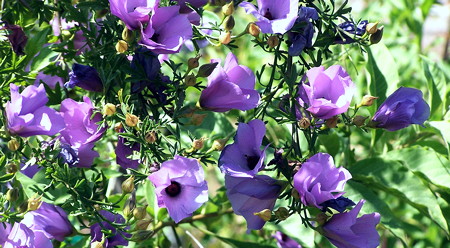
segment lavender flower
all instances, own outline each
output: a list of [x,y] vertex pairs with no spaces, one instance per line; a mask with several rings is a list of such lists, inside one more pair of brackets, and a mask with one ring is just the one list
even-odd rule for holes
[[44,74],[41,70],[36,77],[35,81],[35,85],[39,85],[42,82],[49,86],[51,89],[55,89],[56,85],[62,86],[64,81],[64,79],[60,77],[55,75],[52,75]]
[[274,33],[282,34],[286,33],[294,24],[297,18],[298,4],[299,0],[257,0],[258,9],[252,4],[248,2],[242,2],[239,6],[245,9],[246,13],[253,15],[259,20],[255,22],[260,28],[263,33],[267,33],[276,34]]
[[136,169],[138,168],[140,162],[139,159],[134,160],[129,158],[128,157],[133,154],[133,151],[139,151],[140,149],[140,145],[137,141],[131,145],[132,146],[124,144],[128,141],[125,138],[121,137],[119,137],[117,145],[115,150],[116,156],[116,163],[120,165],[121,167],[125,169],[129,168]]
[[110,4],[111,13],[120,18],[124,22],[128,29],[133,30],[141,28],[142,24],[147,24],[149,21],[149,15],[158,5],[160,1],[158,0],[109,0]]
[[163,7],[155,9],[154,13],[151,17],[148,25],[145,29],[141,31],[142,39],[138,42],[157,54],[169,54],[178,53],[184,41],[189,40],[192,36],[192,28],[187,15],[179,14],[180,6],[170,6],[168,7]]
[[103,92],[103,84],[96,69],[90,66],[87,66],[75,63],[72,67],[72,71],[69,73],[70,79],[65,85],[66,88],[73,88],[77,86],[86,90],[90,91],[99,92]]
[[11,97],[11,101],[8,101],[6,105],[7,127],[10,133],[24,137],[27,137],[35,135],[53,135],[62,130],[65,126],[64,121],[60,113],[44,105],[48,102],[48,98],[45,92],[44,85],[34,86],[29,86],[24,89],[22,93],[19,93],[19,87],[14,84],[10,84]]
[[248,229],[257,230],[261,229],[265,223],[264,219],[254,214],[266,209],[272,210],[277,199],[283,187],[278,181],[268,176],[262,175],[258,175],[252,178],[242,177],[235,177],[225,175],[225,185],[227,189],[227,196],[231,203],[233,209],[236,214],[241,215],[246,219]]
[[389,131],[395,131],[407,127],[412,124],[417,124],[422,125],[430,117],[430,108],[423,98],[423,95],[421,91],[417,89],[404,87],[401,87],[391,94],[379,108],[375,114],[371,121],[376,127],[385,129]]
[[[230,52],[227,56],[223,69],[219,64],[214,70],[211,75],[208,76],[208,85],[202,92],[200,98],[199,103],[202,108],[217,112],[225,112],[232,109],[247,110],[252,109],[258,106],[260,98],[258,92],[254,89],[256,80],[253,72],[247,67],[239,64],[235,55]],[[213,60],[210,62],[220,62],[220,60]]]
[[378,247],[380,237],[376,229],[376,225],[380,222],[380,217],[379,213],[366,214],[358,218],[357,217],[365,201],[361,200],[353,209],[348,212],[333,215],[323,226],[323,235],[328,238],[330,242],[339,248],[374,248]]
[[16,222],[12,227],[9,234],[6,239],[5,242],[2,247],[5,248],[29,247],[34,247],[35,243],[35,236],[33,231],[29,229],[26,225],[22,224],[23,223]]
[[266,131],[265,125],[263,121],[256,119],[247,123],[239,123],[234,143],[226,146],[222,152],[219,159],[219,165],[222,171],[223,172],[228,175],[238,177],[252,177],[256,175],[258,171],[264,168],[265,151],[267,147],[262,150],[260,149],[262,141]]
[[108,211],[104,210],[100,210],[99,213],[110,222],[105,221],[101,222],[101,227],[99,223],[93,224],[90,229],[91,231],[91,243],[96,242],[96,241],[101,242],[103,238],[104,234],[102,233],[102,226],[109,230],[112,234],[106,238],[105,237],[104,247],[109,248],[114,247],[118,245],[128,246],[128,241],[123,236],[130,238],[132,235],[122,231],[118,230],[108,222],[119,224],[123,224],[126,222],[122,215],[118,214],[114,214]]
[[7,240],[8,236],[11,231],[11,225],[8,223],[3,221],[3,219],[0,219],[0,246],[4,245],[4,244]]
[[279,231],[278,231],[271,237],[274,237],[277,241],[277,246],[280,248],[302,248],[302,246],[285,234]]
[[350,173],[344,168],[336,168],[332,157],[328,154],[322,153],[318,153],[311,157],[305,162],[302,165],[298,171],[294,176],[294,187],[299,192],[300,198],[303,204],[309,206],[313,206],[320,208],[319,204],[331,199],[335,199],[344,194],[343,192],[346,181],[350,179],[351,177]]
[[314,33],[314,26],[310,20],[316,20],[319,18],[316,9],[308,7],[301,6],[299,10],[299,14],[294,26],[291,31],[288,32],[289,42],[290,44],[288,50],[289,55],[294,56],[298,56],[302,52],[305,47],[312,47],[312,40]]
[[[340,32],[336,35],[334,43],[339,44],[349,44],[355,42],[354,37],[358,36],[361,37],[366,31],[366,27],[368,23],[368,21],[367,20],[363,20],[356,25],[352,22],[348,21],[340,24],[337,26],[341,29],[345,31],[346,32]],[[348,34],[352,34],[353,38],[349,36]]]
[[159,171],[152,173],[148,178],[154,185],[159,207],[166,207],[171,218],[177,223],[189,216],[203,204],[208,200],[207,184],[204,178],[204,174],[203,169],[197,159],[191,159],[176,155],[173,160],[163,162]]
[[355,86],[347,72],[340,65],[334,65],[325,70],[323,66],[311,68],[306,74],[307,82],[303,82],[299,87],[299,102],[301,106],[306,108],[314,117],[321,119],[328,119],[334,116],[346,112],[349,106],[355,91]]

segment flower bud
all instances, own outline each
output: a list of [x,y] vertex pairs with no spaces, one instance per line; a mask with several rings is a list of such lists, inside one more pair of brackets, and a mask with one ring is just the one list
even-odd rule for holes
[[319,213],[316,217],[317,222],[320,226],[324,224],[327,221],[328,217],[325,213]]
[[135,229],[138,230],[146,230],[151,222],[151,220],[147,219],[141,219],[136,222],[136,226]]
[[375,32],[379,29],[377,27],[379,22],[375,22],[377,23],[370,23],[366,25],[366,31],[370,34],[372,34],[377,33]]
[[39,209],[39,207],[40,207],[42,203],[41,198],[42,200],[42,196],[37,197],[37,195],[34,196],[28,200],[28,206],[27,210],[29,211],[33,211]]
[[122,33],[122,39],[127,42],[132,42],[134,38],[134,35],[133,31],[132,31],[125,27]]
[[9,150],[13,151],[13,152],[18,150],[20,146],[20,143],[14,138],[12,139],[9,141],[8,140],[7,146]]
[[381,40],[382,39],[384,26],[383,26],[379,28],[378,28],[376,32],[374,34],[370,35],[370,40],[371,44],[376,44],[380,42]]
[[362,99],[360,105],[361,106],[369,106],[373,105],[374,100],[379,98],[377,97],[372,96],[368,95],[365,95]]
[[215,140],[212,145],[212,149],[216,151],[222,151],[224,149],[225,145],[228,140],[226,139],[217,139],[219,140]]
[[222,7],[222,13],[226,16],[231,16],[234,12],[234,5],[232,0],[230,3],[226,4]]
[[206,139],[202,138],[199,138],[201,139],[197,139],[192,142],[192,148],[195,150],[199,150],[203,148],[204,144],[204,140]]
[[119,133],[123,127],[122,123],[120,122],[116,124],[114,128],[115,132]]
[[310,127],[311,123],[311,122],[309,118],[304,117],[299,120],[299,125],[302,129],[306,129]]
[[298,191],[294,188],[292,188],[291,195],[294,199],[300,199],[300,196]]
[[205,64],[201,66],[200,67],[197,74],[197,77],[208,77],[214,70],[218,64],[218,62],[213,62],[215,63],[211,63]]
[[252,22],[247,25],[247,32],[251,35],[255,37],[258,37],[261,31],[259,27],[254,23]]
[[103,242],[96,241],[92,243],[91,244],[91,248],[104,248]]
[[122,189],[123,193],[129,193],[133,192],[135,186],[134,183],[134,179],[135,179],[134,175],[132,175],[122,183]]
[[123,53],[127,51],[128,50],[128,46],[127,42],[123,40],[119,40],[116,44],[115,48],[118,53]]
[[28,201],[25,201],[21,203],[17,208],[17,212],[21,213],[25,213],[28,209]]
[[151,144],[155,142],[156,142],[157,138],[156,132],[152,131],[148,132],[145,136],[145,140],[149,143]]
[[6,167],[6,172],[9,173],[16,173],[18,170],[18,166],[14,163],[9,163]]
[[138,122],[139,122],[139,118],[135,115],[127,113],[126,115],[126,119],[125,121],[126,125],[131,126],[129,127],[133,127],[137,126]]
[[69,30],[62,30],[61,33],[62,38],[64,41],[72,39],[73,35]]
[[339,118],[338,120],[338,116],[334,116],[330,118],[325,121],[325,125],[329,128],[335,128],[337,125]]
[[133,195],[131,195],[126,201],[124,207],[122,211],[125,218],[130,218],[133,213],[134,208],[135,210],[136,204],[135,199]]
[[198,55],[197,57],[188,59],[188,69],[190,70],[198,67],[199,65],[199,58],[200,58]]
[[133,210],[133,215],[136,220],[140,220],[146,217],[147,213],[147,209],[146,211],[147,205],[146,205],[142,207],[138,207]]
[[188,86],[192,86],[196,85],[196,79],[195,75],[191,74],[189,76],[188,74],[185,78],[185,84]]
[[277,219],[282,220],[284,220],[288,218],[289,217],[289,213],[288,209],[285,208],[285,207],[281,207],[277,209],[274,213]]
[[6,200],[10,202],[16,202],[19,197],[19,189],[15,188],[11,188],[13,189],[9,189],[6,194]]
[[269,209],[265,209],[259,212],[253,214],[259,217],[265,221],[269,221],[271,219],[272,215],[272,211]]
[[223,26],[226,31],[230,31],[234,28],[235,24],[235,21],[233,16],[227,16],[224,21]]
[[278,46],[279,44],[279,38],[276,36],[271,36],[267,39],[267,43],[270,48],[273,48]]
[[363,116],[358,115],[354,117],[352,121],[352,123],[359,127],[363,126],[365,124],[365,120],[369,117],[365,117]]
[[116,106],[114,104],[108,103],[105,106],[104,104],[103,113],[103,114],[107,116],[111,116],[115,114],[116,110]]
[[219,37],[219,42],[222,44],[226,45],[230,43],[231,41],[231,34],[228,30],[227,32],[223,32]]
[[141,242],[147,240],[153,235],[153,231],[149,230],[140,230],[136,232],[135,232],[132,237],[131,240],[135,242]]

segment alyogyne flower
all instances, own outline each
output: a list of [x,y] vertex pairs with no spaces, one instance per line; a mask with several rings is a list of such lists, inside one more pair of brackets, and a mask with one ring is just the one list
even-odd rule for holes
[[334,209],[337,211],[341,213],[345,211],[349,206],[354,206],[355,204],[353,201],[345,197],[341,196],[335,199],[331,199],[319,204],[322,208],[323,207],[322,211],[327,211],[331,212],[332,211],[328,209],[330,208]]
[[10,84],[11,98],[6,104],[7,128],[11,134],[27,137],[35,135],[54,135],[61,131],[65,126],[63,118],[60,113],[44,105],[49,101],[42,83],[38,87],[34,86],[28,86],[19,94],[19,87],[14,84]]
[[334,245],[339,248],[377,248],[380,242],[380,237],[376,229],[376,225],[380,222],[380,215],[376,212],[364,215],[358,218],[357,217],[365,201],[361,200],[353,209],[348,212],[341,213],[333,215],[323,226],[323,235]]
[[376,127],[385,129],[389,131],[395,131],[407,127],[412,124],[417,124],[422,125],[430,117],[430,108],[423,98],[423,95],[421,91],[417,89],[404,87],[400,87],[386,99],[376,112],[369,125],[373,124]]
[[203,169],[197,159],[191,159],[176,155],[174,159],[166,161],[161,164],[160,170],[149,175],[148,179],[154,184],[159,206],[167,208],[170,217],[177,223],[189,216],[208,200],[208,190],[207,183],[204,178],[204,174]]
[[303,247],[294,240],[285,234],[279,231],[278,231],[271,237],[274,237],[277,241],[277,246],[280,248],[301,248]]
[[129,168],[136,169],[138,168],[140,162],[139,159],[132,159],[128,157],[133,154],[134,151],[139,151],[140,149],[140,145],[137,141],[132,144],[126,144],[127,142],[126,138],[122,137],[119,136],[117,144],[115,151],[116,155],[116,163],[120,165],[121,167],[125,169]]
[[5,29],[8,31],[7,37],[12,47],[14,52],[18,55],[25,55],[24,51],[28,38],[25,33],[24,34],[23,28],[18,25],[16,25],[6,24],[4,27],[0,28],[0,30]]
[[158,5],[160,1],[158,0],[109,0],[111,12],[114,15],[118,17],[124,22],[128,29],[133,30],[141,28],[142,24],[145,24],[149,22],[149,15]]
[[337,26],[341,29],[345,31],[345,32],[338,31],[338,33],[335,38],[334,43],[339,44],[349,44],[355,42],[354,38],[358,36],[359,37],[361,37],[366,31],[366,27],[368,23],[368,21],[367,20],[363,20],[356,25],[352,22],[348,21],[340,24]]
[[197,8],[199,8],[207,4],[208,2],[208,0],[176,0],[180,6],[180,13],[187,13],[192,12],[192,9],[188,7],[186,3],[188,3],[194,7]]
[[317,20],[319,17],[316,9],[309,7],[305,7],[301,6],[299,10],[298,18],[296,19],[295,24],[292,29],[288,32],[289,42],[289,46],[288,51],[289,55],[294,56],[298,56],[302,52],[304,48],[312,47],[312,40],[314,33],[314,27],[311,20]]
[[286,33],[294,24],[297,18],[299,0],[257,0],[258,9],[252,4],[248,2],[242,2],[239,6],[244,8],[247,13],[254,15],[257,19],[255,23],[260,28],[263,33],[267,33],[276,34],[274,33],[282,34]]
[[[110,248],[115,247],[119,245],[124,246],[128,246],[128,240],[123,237],[124,236],[129,238],[133,235],[121,231],[116,229],[116,228],[106,221],[102,221],[100,226],[99,222],[94,224],[90,227],[91,239],[91,243],[96,242],[96,241],[100,242],[104,239],[103,247]],[[106,219],[110,222],[118,224],[123,224],[126,222],[124,217],[119,214],[115,214],[105,210],[100,210],[99,213]],[[102,232],[102,226],[106,229],[112,233],[108,237]]]
[[70,79],[65,85],[66,88],[73,88],[77,86],[86,90],[91,91],[98,92],[102,92],[103,88],[103,84],[96,69],[90,66],[83,65],[75,63],[72,67],[72,71],[69,73]]
[[227,175],[238,177],[254,177],[260,170],[264,168],[265,151],[267,147],[261,150],[261,144],[266,131],[265,125],[263,121],[256,119],[247,123],[239,123],[234,143],[226,146],[221,153],[218,163],[222,171]]
[[304,205],[320,208],[319,204],[331,199],[335,199],[344,194],[343,192],[346,181],[351,178],[351,174],[344,168],[337,168],[334,164],[333,158],[329,154],[323,153],[317,153],[304,162],[298,171],[294,176],[294,188],[298,191],[301,200]]
[[[254,74],[247,66],[239,65],[235,55],[230,52],[227,56],[223,69],[219,63],[208,78],[208,85],[202,92],[200,98],[199,103],[202,108],[217,112],[225,112],[232,109],[247,110],[252,109],[258,106],[260,98],[259,93],[254,89],[255,87],[256,79]],[[220,62],[220,60],[213,60],[210,62]]]
[[[5,234],[7,236],[3,243],[0,242],[0,245],[4,248],[24,248],[22,247],[31,248],[52,248],[53,245],[50,239],[46,237],[43,232],[38,230],[34,231],[29,228],[24,224],[17,221],[13,226],[7,229],[9,232]],[[0,225],[4,225],[1,222]]]
[[278,181],[268,176],[262,175],[258,175],[252,178],[244,177],[235,177],[225,175],[225,186],[227,190],[227,196],[231,203],[233,210],[236,214],[241,215],[246,219],[248,230],[259,230],[264,226],[265,222],[263,219],[255,214],[267,209],[272,210],[279,195],[283,187]]
[[327,119],[345,112],[348,110],[350,103],[355,92],[355,86],[347,72],[340,65],[334,65],[325,70],[323,66],[311,68],[306,74],[307,82],[305,82],[305,75],[299,87],[299,102],[301,106],[306,108],[314,117],[321,119]]
[[178,53],[183,43],[187,40],[191,39],[192,35],[192,28],[187,15],[179,13],[180,6],[171,6],[167,7],[156,8],[153,15],[150,18],[149,23],[146,28],[141,31],[142,37],[139,43],[158,54],[169,54]]

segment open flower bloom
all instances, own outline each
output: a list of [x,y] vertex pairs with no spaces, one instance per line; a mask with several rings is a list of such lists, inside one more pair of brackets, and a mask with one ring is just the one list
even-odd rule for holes
[[323,153],[318,153],[311,157],[305,162],[302,165],[298,171],[294,176],[294,188],[298,191],[301,200],[304,205],[320,208],[319,204],[331,199],[335,199],[344,194],[343,192],[346,181],[351,178],[351,174],[344,168],[336,168],[333,159],[329,154]]
[[[232,109],[247,110],[252,109],[258,106],[260,98],[259,93],[254,89],[255,87],[256,79],[254,74],[247,66],[239,65],[235,55],[230,52],[227,56],[223,69],[219,64],[208,78],[208,85],[202,92],[200,98],[199,103],[202,108],[217,112],[225,112]],[[210,62],[220,62],[220,60],[213,60]]]
[[68,88],[73,88],[76,86],[89,91],[98,92],[103,92],[103,84],[96,69],[90,66],[83,65],[75,63],[72,67],[72,71],[69,73],[70,79],[64,86]]
[[258,175],[252,178],[242,177],[235,177],[225,175],[225,186],[227,190],[227,196],[231,203],[233,210],[236,214],[241,215],[246,219],[248,230],[259,230],[264,226],[265,222],[263,219],[255,214],[267,209],[272,210],[279,195],[283,187],[278,181],[268,176],[262,175]]
[[372,119],[372,121],[376,127],[386,129],[389,131],[395,131],[407,127],[412,124],[417,124],[422,125],[430,117],[430,108],[423,98],[423,95],[421,91],[417,89],[404,87],[401,87],[391,94],[379,108]]
[[[106,221],[100,222],[107,230],[111,231],[111,236],[105,238],[104,246],[102,247],[111,248],[119,245],[128,246],[128,241],[123,236],[130,238],[132,235],[121,231],[116,229],[116,228]],[[91,243],[97,242],[101,242],[104,236],[102,231],[102,227],[99,223],[95,223],[90,227],[91,235]],[[123,224],[126,222],[123,216],[119,214],[114,214],[108,211],[104,210],[100,210],[99,213],[106,219],[111,222],[118,224]]]
[[254,23],[259,26],[259,27],[263,33],[267,33],[276,34],[274,33],[282,34],[286,33],[294,24],[297,18],[298,8],[298,0],[257,0],[258,9],[252,4],[248,2],[242,2],[239,6],[245,9],[246,13],[254,15],[258,20]]
[[148,178],[154,185],[159,207],[166,207],[171,218],[177,223],[183,219],[192,215],[192,213],[196,210],[208,200],[208,190],[207,183],[204,178],[204,174],[203,169],[197,159],[191,159],[176,155],[173,159],[162,163],[160,170],[151,174]]
[[277,241],[277,246],[280,248],[302,248],[302,246],[285,234],[279,231],[278,231],[271,237],[274,237]]
[[350,103],[355,92],[355,86],[347,72],[339,65],[334,65],[325,70],[323,66],[311,68],[306,74],[307,82],[303,82],[299,87],[299,102],[301,106],[306,108],[314,117],[321,119],[327,119],[345,112],[348,110]]
[[141,25],[149,22],[149,15],[158,5],[160,1],[158,0],[109,0],[111,12],[114,15],[118,17],[124,22],[128,29],[132,30],[139,29]]
[[376,225],[380,222],[380,214],[375,212],[373,213],[364,215],[358,218],[357,217],[365,201],[361,200],[353,209],[348,212],[333,215],[323,226],[323,235],[328,238],[328,240],[338,248],[377,248],[380,242],[380,237],[376,229]]
[[[50,239],[46,237],[46,236],[43,232],[38,230],[34,231],[29,228],[23,223],[16,222],[11,228],[8,223],[6,229],[7,233],[5,233],[6,238],[2,240],[0,237],[0,245],[4,248],[20,248],[24,247],[29,248],[53,248],[53,245]],[[3,231],[3,227],[0,227],[0,231]],[[0,224],[2,226],[4,224]]]
[[10,84],[11,98],[6,104],[7,127],[10,133],[24,137],[27,137],[35,135],[54,135],[61,131],[65,126],[63,118],[60,113],[44,105],[49,101],[42,83],[38,87],[34,86],[28,86],[19,94],[19,87],[14,84]]
[[131,145],[124,144],[128,141],[123,137],[119,136],[117,144],[115,151],[116,155],[116,163],[120,165],[122,168],[127,169],[127,168],[138,169],[139,163],[140,163],[139,159],[133,159],[129,158],[133,153],[135,151],[140,151],[140,143],[136,142],[135,142]]
[[256,175],[258,171],[264,168],[265,151],[267,147],[261,151],[261,143],[266,131],[265,125],[263,121],[256,119],[247,123],[239,123],[234,143],[226,146],[223,150],[221,154],[218,162],[221,169],[225,174],[236,177],[252,177]]
[[142,39],[138,42],[157,54],[169,54],[178,53],[183,43],[192,38],[192,28],[187,15],[179,13],[180,6],[170,6],[166,7],[156,8],[153,15],[151,16],[150,21],[146,28],[141,31]]
[[289,55],[296,56],[300,55],[304,48],[312,47],[312,41],[314,33],[314,27],[311,20],[317,20],[319,17],[316,9],[309,7],[305,7],[301,6],[299,10],[299,14],[294,26],[291,31],[288,32],[289,42],[290,44],[288,50]]

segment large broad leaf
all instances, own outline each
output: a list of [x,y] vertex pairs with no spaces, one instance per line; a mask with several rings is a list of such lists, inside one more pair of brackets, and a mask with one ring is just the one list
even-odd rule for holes
[[433,121],[429,123],[430,125],[438,130],[444,140],[446,146],[448,151],[448,155],[450,155],[450,148],[449,150],[450,144],[450,131],[449,133],[450,127],[450,121]]

